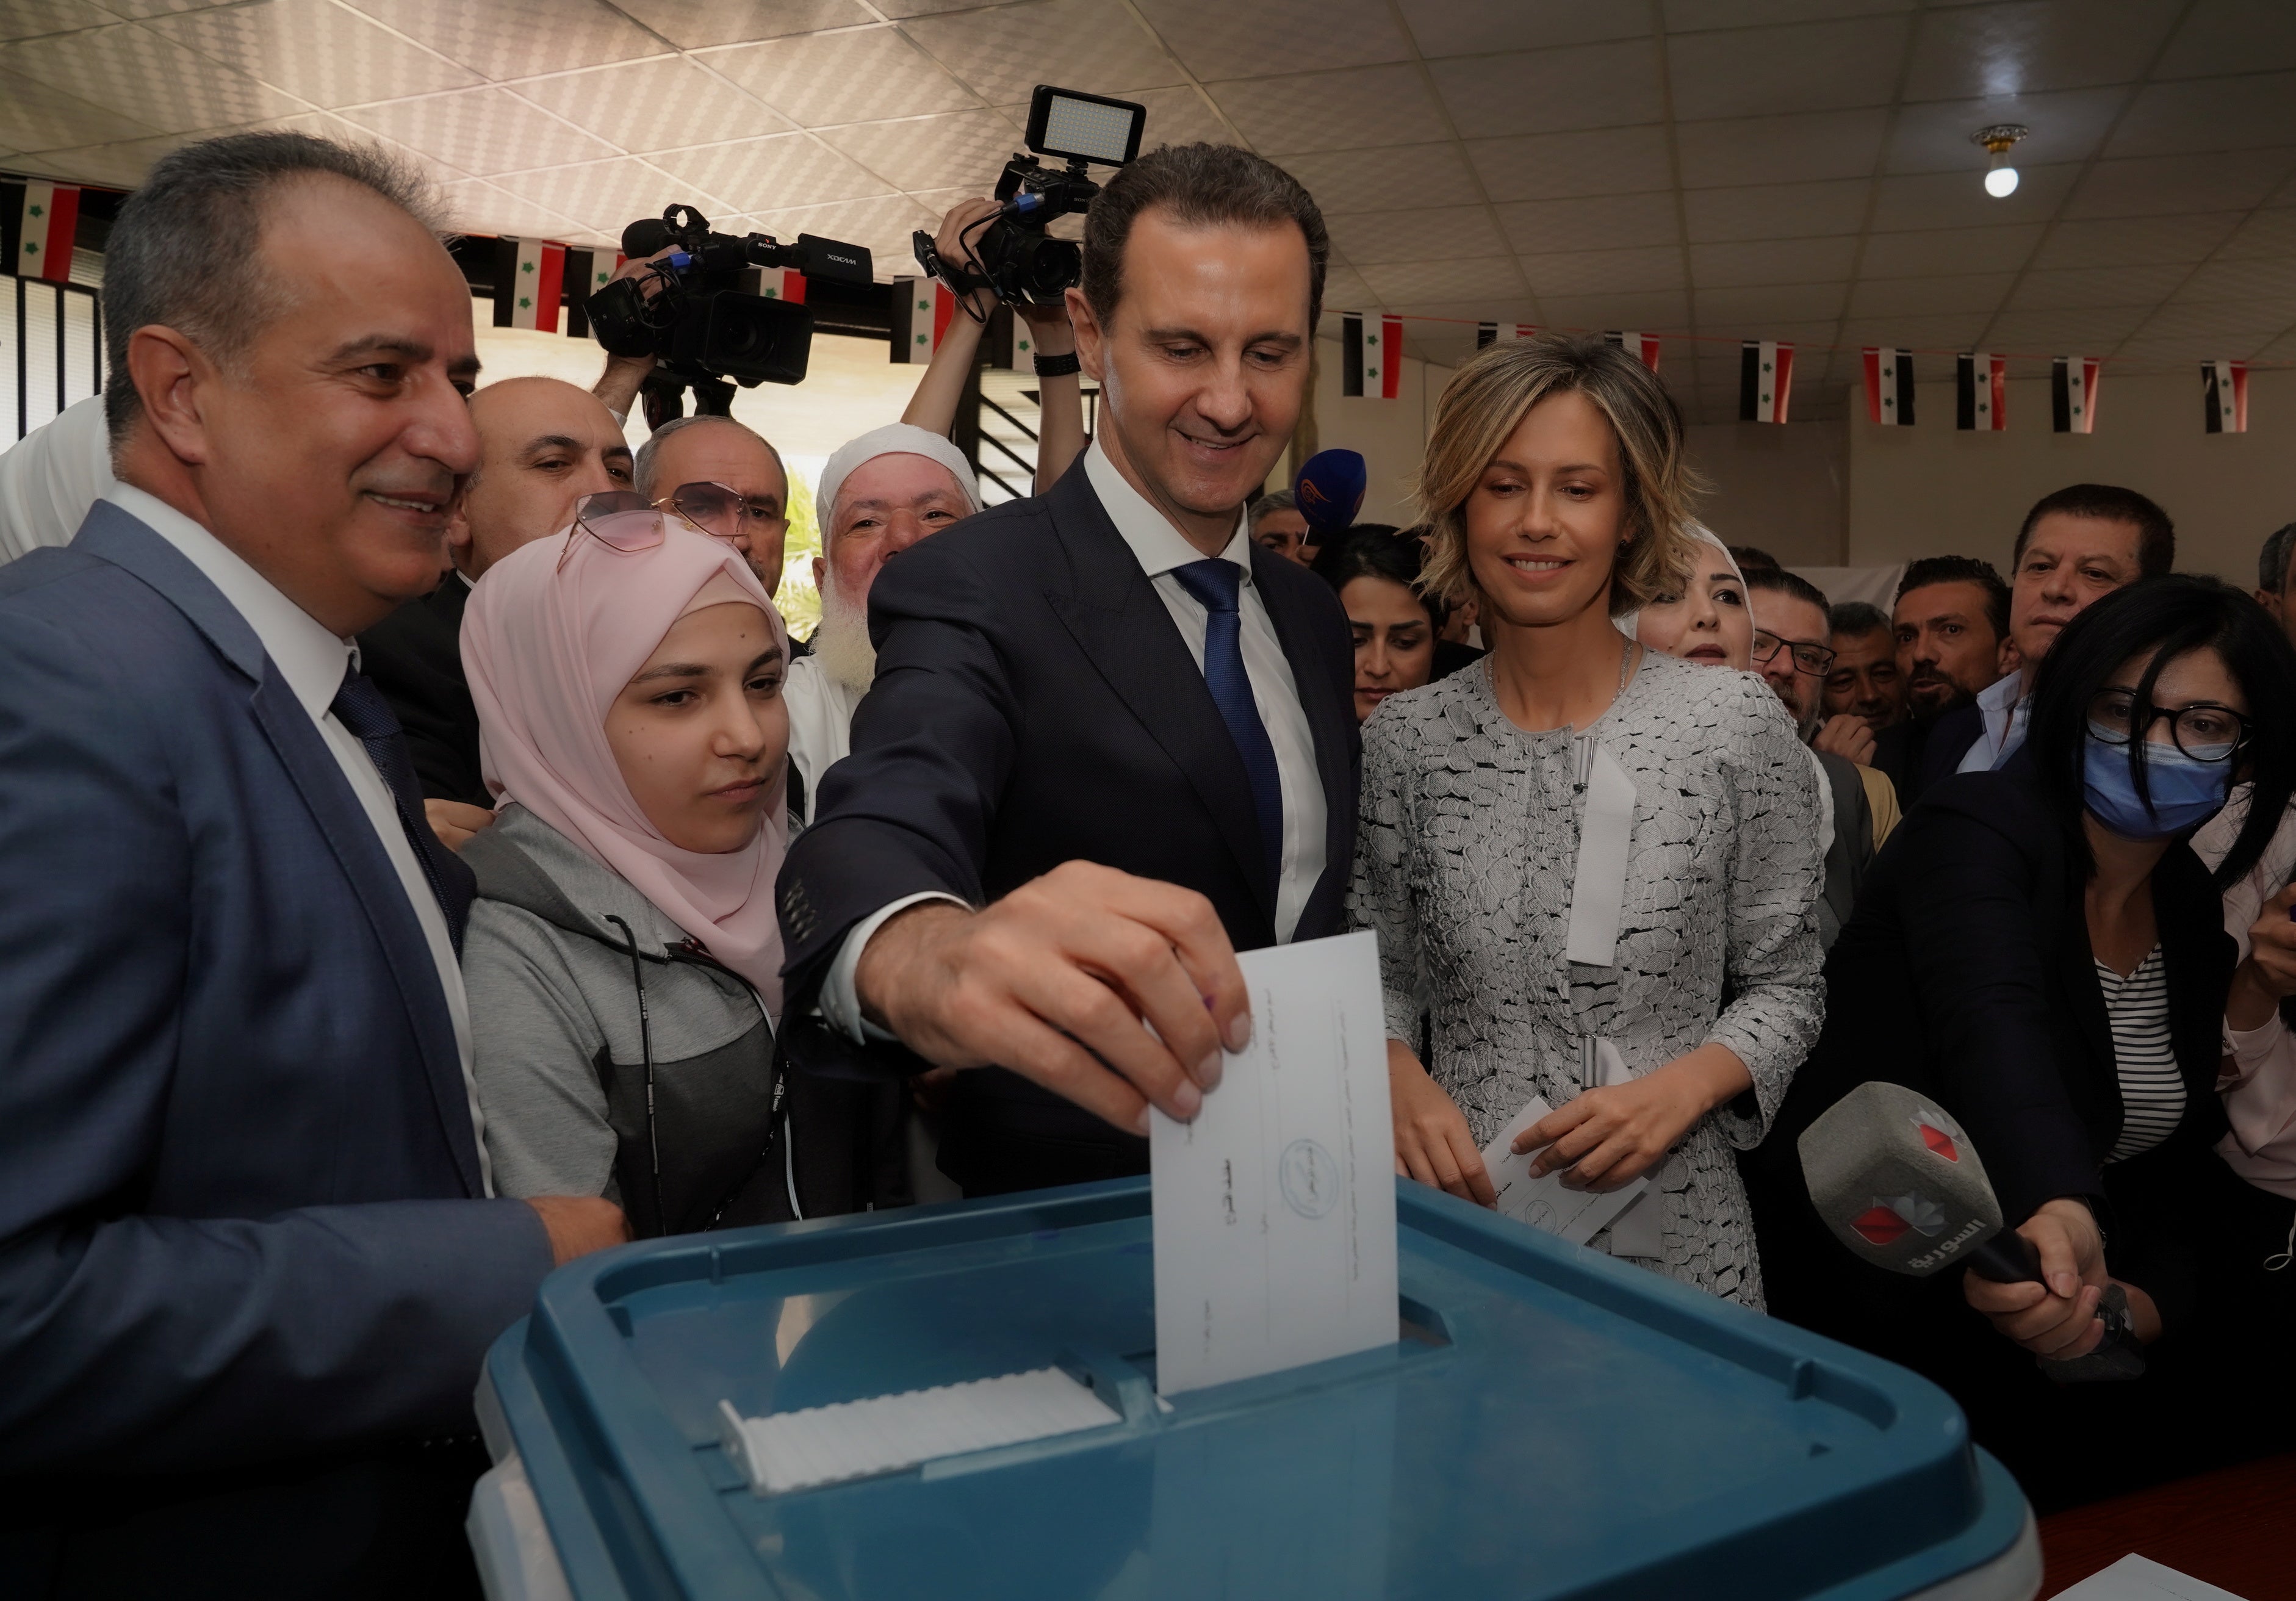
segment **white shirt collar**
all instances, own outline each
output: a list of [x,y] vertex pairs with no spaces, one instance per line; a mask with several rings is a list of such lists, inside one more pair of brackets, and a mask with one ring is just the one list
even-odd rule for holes
[[353,657],[353,647],[304,611],[205,528],[151,494],[125,483],[114,483],[103,497],[140,521],[176,548],[213,584],[249,625],[298,701],[316,723],[328,713]]
[[[1085,456],[1087,477],[1103,506],[1147,576],[1152,579],[1182,566],[1206,559],[1203,552],[1179,532],[1161,512],[1135,489],[1106,455],[1097,437]],[[1250,577],[1250,538],[1242,510],[1239,508],[1235,531],[1218,556],[1243,567],[1246,582]]]
[[1979,704],[1987,710],[1997,713],[2005,712],[2018,701],[2021,674],[2012,672],[1980,692],[1977,698]]

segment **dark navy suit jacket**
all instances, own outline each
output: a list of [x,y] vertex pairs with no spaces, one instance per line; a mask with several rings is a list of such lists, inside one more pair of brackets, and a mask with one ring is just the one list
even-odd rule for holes
[[[1190,887],[1208,897],[1238,950],[1275,943],[1275,904],[1244,765],[1170,613],[1098,500],[1081,461],[1046,495],[997,506],[904,552],[876,578],[869,601],[878,676],[855,717],[852,752],[824,776],[812,824],[793,844],[779,882],[791,1019],[802,1020],[848,931],[887,903],[916,891],[939,890],[982,905],[1069,860],[1084,859]],[[1251,576],[1289,662],[1309,727],[1327,812],[1324,866],[1295,932],[1303,940],[1341,932],[1352,862],[1361,749],[1352,702],[1353,649],[1344,614],[1328,586],[1304,569],[1253,546]],[[939,1166],[973,1195],[1146,1171],[1146,1144],[1009,1072],[990,1069],[959,1074],[948,1095]],[[817,1071],[847,1072],[922,1066],[906,1052],[855,1052],[819,1023],[785,1028],[791,1060]]]
[[539,1219],[521,1202],[486,1202],[450,1019],[435,966],[396,872],[328,748],[242,617],[179,552],[126,511],[99,501],[71,546],[35,552],[0,571],[0,1474],[210,1470],[467,1426],[484,1348],[528,1308],[552,1257]]

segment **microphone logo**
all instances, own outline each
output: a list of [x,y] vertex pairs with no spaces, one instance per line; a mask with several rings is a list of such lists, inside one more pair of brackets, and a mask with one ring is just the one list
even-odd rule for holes
[[1959,1133],[1957,1127],[1945,1115],[1924,1105],[1920,1112],[1910,1120],[1927,1149],[1949,1162],[1958,1162],[1959,1156],[1955,1137]]
[[1874,1197],[1869,1209],[1851,1220],[1851,1227],[1876,1247],[1890,1245],[1909,1230],[1934,1238],[1943,1230],[1946,1219],[1942,1206],[1917,1195]]

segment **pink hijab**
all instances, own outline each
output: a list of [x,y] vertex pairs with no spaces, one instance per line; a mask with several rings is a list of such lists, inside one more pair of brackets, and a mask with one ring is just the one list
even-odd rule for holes
[[[603,727],[611,704],[680,617],[709,603],[741,600],[759,607],[785,653],[786,629],[758,579],[733,547],[671,521],[663,544],[625,554],[576,529],[533,542],[488,569],[469,599],[461,634],[461,653],[480,719],[481,774],[498,800],[518,802],[619,876],[726,966],[753,983],[775,1017],[780,1013],[782,944],[774,900],[775,882],[786,849],[786,762],[775,778],[760,833],[742,850],[720,855],[692,852],[672,844],[649,822],[619,771]],[[575,547],[558,571],[570,538]]]

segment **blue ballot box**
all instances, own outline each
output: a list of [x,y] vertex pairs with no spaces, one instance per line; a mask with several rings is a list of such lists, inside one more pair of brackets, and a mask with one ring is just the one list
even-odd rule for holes
[[[472,1535],[496,1601],[540,1597],[886,1601],[1398,1597],[2030,1597],[2039,1586],[2039,1556],[2025,1500],[1941,1391],[1909,1372],[1406,1182],[1399,1182],[1400,1302],[1393,1346],[1161,1400],[1155,1395],[1149,1186],[1144,1178],[896,1213],[652,1242],[570,1264],[490,1352],[479,1402],[496,1464],[472,1502]],[[1106,1404],[1105,1423],[1048,1439],[935,1457],[900,1471],[764,1495],[754,1490],[726,1423],[1050,1368],[1062,1368]]]

